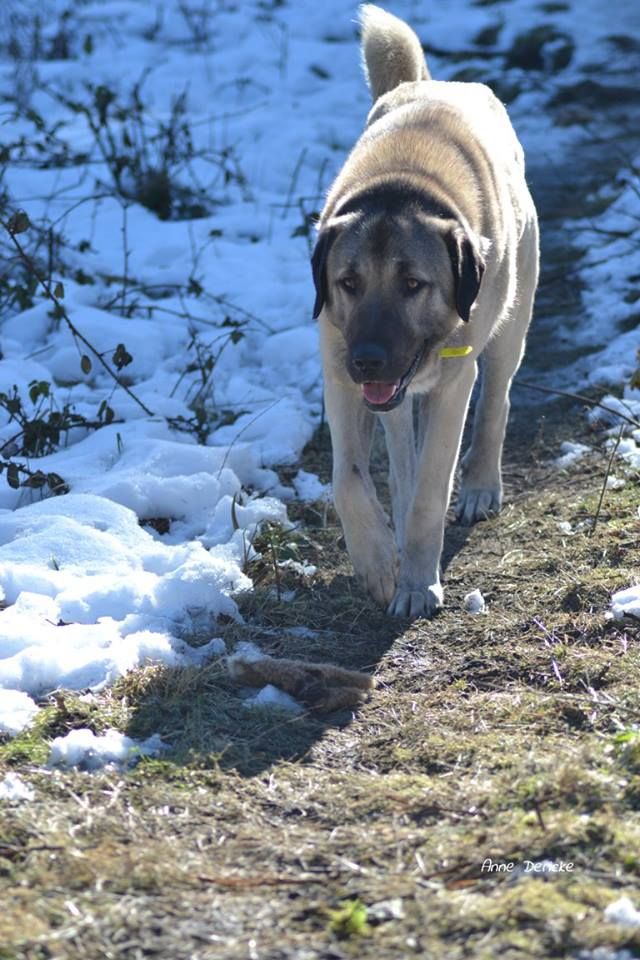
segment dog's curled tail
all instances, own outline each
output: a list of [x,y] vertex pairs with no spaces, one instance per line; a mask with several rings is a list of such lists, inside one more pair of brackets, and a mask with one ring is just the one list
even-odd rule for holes
[[359,16],[361,27],[361,47],[364,72],[374,101],[402,83],[430,79],[421,44],[416,34],[406,23],[379,7],[372,4],[365,4],[360,7]]

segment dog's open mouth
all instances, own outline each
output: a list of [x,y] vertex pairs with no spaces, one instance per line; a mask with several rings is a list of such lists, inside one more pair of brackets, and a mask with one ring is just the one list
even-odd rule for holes
[[378,412],[383,412],[391,410],[398,406],[404,398],[407,389],[421,362],[424,352],[423,346],[415,356],[409,368],[399,380],[393,382],[367,381],[361,384],[364,401],[369,408]]

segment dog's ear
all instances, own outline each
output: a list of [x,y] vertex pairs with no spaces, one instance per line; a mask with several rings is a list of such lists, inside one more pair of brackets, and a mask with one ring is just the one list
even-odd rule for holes
[[312,272],[316,295],[313,311],[313,320],[318,318],[328,297],[327,271],[326,270],[328,254],[336,234],[336,227],[325,227],[320,232],[311,259]]
[[444,237],[451,261],[453,271],[455,304],[457,312],[463,321],[468,322],[471,308],[478,295],[482,278],[485,268],[485,262],[480,247],[459,224],[446,233]]

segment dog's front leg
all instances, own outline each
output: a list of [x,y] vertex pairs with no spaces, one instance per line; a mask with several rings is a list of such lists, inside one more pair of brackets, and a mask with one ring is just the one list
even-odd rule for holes
[[440,581],[440,563],[444,534],[445,519],[451,493],[454,471],[459,451],[466,414],[476,374],[476,363],[465,362],[456,377],[439,385],[426,401],[427,410],[426,429],[422,447],[413,502],[408,512],[404,547],[401,559],[399,586],[387,611],[392,615],[412,617],[431,616],[443,605],[443,593]]
[[347,547],[355,572],[373,598],[382,606],[387,606],[394,594],[397,580],[397,552],[387,518],[378,500],[369,470],[370,449],[375,416],[366,409],[357,388],[335,381],[327,381],[325,391],[325,406],[331,432],[333,452],[333,490],[335,505],[341,521]]
[[380,415],[383,424],[389,460],[389,484],[391,496],[392,511],[396,540],[399,550],[403,548],[406,529],[406,519],[414,495],[416,472],[416,449],[413,420],[413,397],[407,397],[402,404],[393,410]]

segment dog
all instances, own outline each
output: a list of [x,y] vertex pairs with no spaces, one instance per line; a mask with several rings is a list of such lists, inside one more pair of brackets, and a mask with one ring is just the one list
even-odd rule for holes
[[[319,318],[326,412],[332,438],[334,498],[354,570],[372,597],[392,615],[414,618],[433,615],[443,604],[440,567],[445,522],[470,398],[480,365],[481,374],[469,450],[462,459],[456,517],[466,526],[498,513],[502,504],[501,458],[509,409],[510,384],[522,358],[538,279],[539,246],[536,210],[525,181],[524,154],[503,106],[485,84],[431,80],[419,38],[405,22],[369,3],[360,8],[363,67],[374,102],[365,129],[328,192],[311,261],[315,292],[314,318]],[[395,538],[377,496],[368,468],[375,420],[382,420],[389,457],[389,481]],[[417,408],[417,437],[414,433],[414,401]]]

